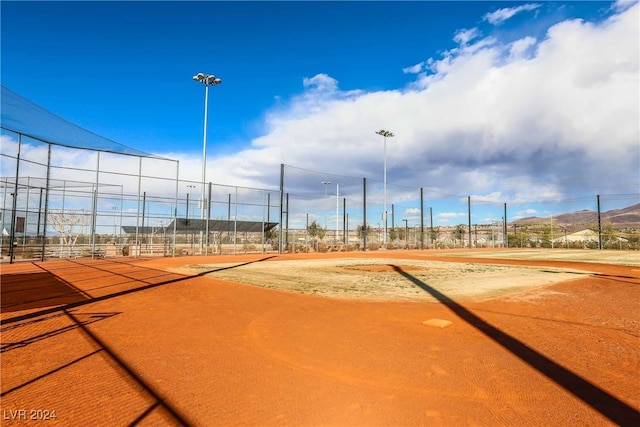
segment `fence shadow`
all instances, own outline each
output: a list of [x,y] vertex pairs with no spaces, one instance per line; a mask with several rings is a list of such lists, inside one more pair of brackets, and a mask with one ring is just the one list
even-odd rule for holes
[[595,385],[521,342],[516,338],[502,331],[471,312],[451,298],[404,271],[398,266],[393,265],[393,269],[408,280],[434,297],[462,319],[545,376],[587,404],[617,425],[625,426],[640,425],[640,412]]
[[135,426],[142,422],[156,410],[162,410],[177,424],[183,426],[189,426],[191,424],[182,413],[169,402],[162,397],[155,389],[142,379],[140,375],[116,353],[117,352],[87,328],[87,324],[81,321],[77,316],[66,310],[63,311],[89,339],[99,346],[100,350],[105,352],[112,361],[114,361],[127,377],[134,381],[143,389],[145,393],[152,397],[153,402],[128,425]]
[[2,287],[0,288],[1,310],[4,313],[45,307],[57,305],[63,305],[87,301],[89,298],[79,290],[50,272],[44,271],[45,272],[10,274],[2,274]]
[[[28,308],[34,308],[51,307],[37,311],[0,320],[0,326],[25,320],[78,307],[100,301],[111,299],[130,294],[187,280],[195,276],[170,274],[171,278],[150,283],[132,276],[130,271],[126,274],[105,268],[102,266],[115,262],[101,260],[83,263],[73,259],[67,262],[108,273],[117,276],[122,276],[130,280],[140,281],[140,286],[96,297],[91,297],[77,288],[72,284],[57,277],[53,271],[45,271],[45,273],[30,273],[29,276],[43,274],[40,280],[43,288],[49,288],[60,293],[54,298],[36,297],[37,293],[31,290],[31,281],[24,279],[28,274],[2,274],[2,312],[16,311]],[[199,272],[196,276],[204,276],[217,271],[241,267],[252,263],[263,262],[276,256],[269,256],[260,259],[226,267]],[[5,294],[5,276],[14,284],[7,289],[13,292],[9,303],[4,300]],[[164,271],[135,266],[138,271],[151,271],[168,274]],[[38,266],[44,269],[46,262]],[[127,263],[117,262],[118,266]],[[8,309],[4,310],[6,302]]]
[[[34,320],[29,320],[6,326],[0,328],[0,353],[25,347],[31,344],[77,329],[79,325],[61,321],[64,318],[63,313],[57,313],[46,316],[42,316]],[[79,313],[75,315],[81,324],[86,325],[100,321],[119,314],[119,312],[108,312],[104,313]]]
[[[60,377],[68,370],[78,369],[78,365],[96,357],[107,358],[122,380],[129,383],[133,381],[141,388],[139,392],[140,396],[148,396],[152,399],[150,403],[140,402],[134,410],[129,409],[131,417],[130,426],[146,422],[151,415],[156,419],[160,418],[173,425],[189,425],[184,416],[169,403],[165,400],[151,387],[103,341],[88,329],[88,325],[119,314],[118,312],[108,312],[102,313],[69,311],[64,309],[58,313],[2,327],[2,353],[7,351],[23,349],[31,344],[52,338],[68,332],[79,331],[95,344],[92,349],[74,353],[73,349],[69,349],[69,354],[75,354],[66,361],[57,366],[53,366],[48,370],[32,377],[25,373],[20,376],[22,382],[1,390],[0,398],[11,400],[14,393],[23,391],[32,387],[43,387],[38,384],[44,381],[51,381],[52,376]],[[12,357],[14,361],[22,358],[21,354],[4,354],[3,357]],[[46,349],[40,357],[46,357]],[[88,374],[95,377],[96,371]],[[117,390],[119,386],[115,385],[112,390]],[[110,382],[106,388],[112,387]]]

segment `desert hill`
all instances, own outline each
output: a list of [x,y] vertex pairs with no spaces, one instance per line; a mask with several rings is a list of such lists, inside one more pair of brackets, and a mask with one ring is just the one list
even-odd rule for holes
[[[640,227],[640,203],[624,208],[601,212],[601,220],[603,224],[612,224],[617,227]],[[571,226],[585,226],[588,224],[598,223],[597,212],[592,210],[583,210],[574,212],[560,214],[553,217],[553,224]],[[550,222],[550,217],[526,217],[510,222],[510,224],[522,225],[525,224],[538,224]]]

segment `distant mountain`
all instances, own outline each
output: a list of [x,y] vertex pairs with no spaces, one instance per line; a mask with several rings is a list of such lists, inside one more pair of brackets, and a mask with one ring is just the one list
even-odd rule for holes
[[[601,217],[602,223],[612,224],[618,227],[640,227],[640,203],[624,208],[601,212]],[[553,217],[553,224],[567,226],[573,228],[582,228],[579,226],[584,226],[597,223],[597,212],[590,210],[582,210],[580,211],[560,214]],[[515,224],[519,225],[526,224],[538,224],[550,222],[550,217],[526,217],[511,222],[510,224]]]

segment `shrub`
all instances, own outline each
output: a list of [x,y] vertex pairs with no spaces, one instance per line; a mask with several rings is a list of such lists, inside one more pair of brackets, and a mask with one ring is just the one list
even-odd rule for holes
[[35,258],[35,253],[34,249],[30,247],[26,247],[23,251],[21,256],[22,256],[23,259]]

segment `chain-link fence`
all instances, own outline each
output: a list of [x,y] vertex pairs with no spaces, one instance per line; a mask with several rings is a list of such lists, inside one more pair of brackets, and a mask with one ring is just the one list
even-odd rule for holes
[[512,247],[639,249],[640,193],[584,195],[570,199],[518,200],[501,201],[496,197],[443,193],[425,183],[420,187],[403,186],[376,178],[334,174],[281,165],[279,189],[260,189],[181,180],[179,162],[138,151],[94,134],[60,118],[3,87],[2,98],[0,205],[0,247],[2,259],[41,259],[84,256],[103,257],[152,255],[212,254],[277,251],[326,251],[349,250]]
[[281,172],[283,199],[283,243],[289,251],[309,251],[398,249],[457,248],[499,248],[510,247],[640,249],[640,193],[583,196],[571,199],[515,201],[500,202],[486,197],[446,194],[427,187],[407,187],[373,179],[338,175],[283,165]]
[[105,257],[153,255],[171,256],[190,254],[234,253],[278,250],[277,239],[273,237],[279,210],[278,191],[178,180],[179,166],[177,161],[157,157],[64,146],[47,142],[2,128],[2,171],[13,175],[0,177],[0,219],[2,232],[0,239],[3,260],[41,260],[53,258]]

